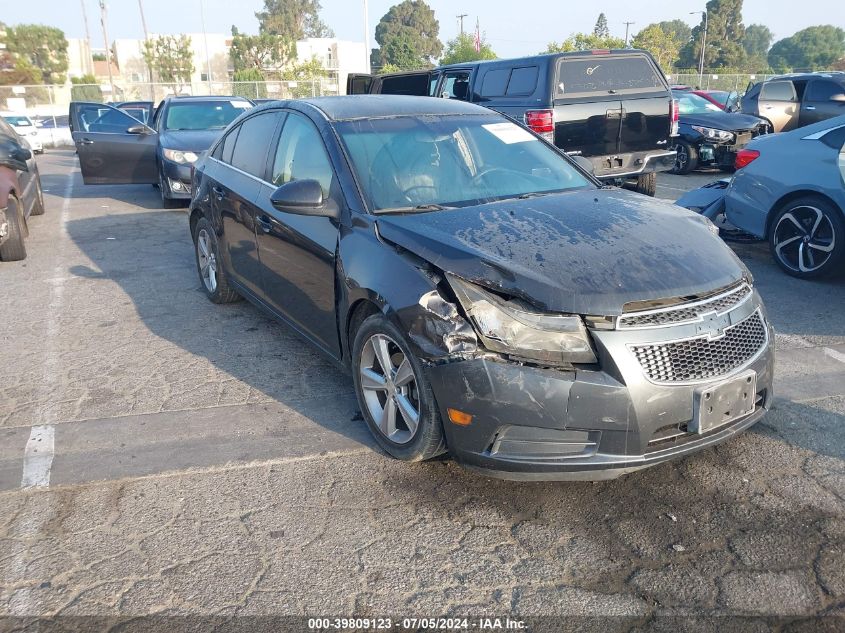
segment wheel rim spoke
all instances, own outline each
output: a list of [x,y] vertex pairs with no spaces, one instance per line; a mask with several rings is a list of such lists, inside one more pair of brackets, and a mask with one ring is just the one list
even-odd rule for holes
[[396,404],[393,398],[388,398],[385,403],[385,404],[379,426],[382,432],[389,438],[396,433]]
[[413,436],[419,423],[419,413],[407,397],[405,394],[396,394],[396,402],[402,417],[406,424],[411,435]]
[[397,370],[393,380],[396,387],[403,387],[409,384],[414,378],[414,374],[410,362],[407,357],[402,359],[402,362]]
[[365,368],[361,370],[361,385],[363,389],[374,391],[387,391],[387,382],[384,376],[371,369]]
[[776,251],[780,254],[783,249],[787,246],[801,240],[803,236],[795,236],[780,242],[776,246]]
[[812,228],[809,233],[810,238],[814,237],[824,217],[821,211],[817,208],[813,208],[813,210],[816,214],[816,219]]
[[207,258],[209,254],[207,243],[207,238],[203,232],[200,236],[198,243],[199,248],[202,256]]
[[795,226],[800,232],[802,236],[807,234],[805,227],[796,219],[794,215],[790,212],[783,215],[781,222],[785,220],[792,222]]
[[382,369],[385,376],[388,376],[392,374],[394,368],[391,361],[388,345],[388,341],[385,337],[379,336],[374,336],[371,340],[374,349],[375,357]]

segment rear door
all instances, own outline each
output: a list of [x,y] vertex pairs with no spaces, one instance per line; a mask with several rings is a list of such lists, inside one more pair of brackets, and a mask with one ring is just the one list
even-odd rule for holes
[[[800,114],[800,125],[802,126],[845,114],[845,85],[830,79],[818,78],[810,81],[805,92]],[[833,97],[838,97],[843,100],[837,100]]]
[[380,94],[427,96],[430,94],[430,82],[432,73],[428,71],[421,71],[419,72],[413,72],[392,74],[379,76],[374,79],[374,85],[372,92]]
[[346,95],[363,94],[370,94],[373,83],[374,76],[370,74],[351,73],[347,76]]
[[797,94],[792,81],[786,80],[773,80],[763,84],[761,88],[758,103],[759,116],[763,117],[771,122],[774,132],[786,131],[798,126],[799,116],[799,106]]
[[69,113],[73,140],[76,147],[84,184],[133,184],[156,183],[158,179],[156,164],[157,133],[137,119],[115,107],[95,102],[71,102]]

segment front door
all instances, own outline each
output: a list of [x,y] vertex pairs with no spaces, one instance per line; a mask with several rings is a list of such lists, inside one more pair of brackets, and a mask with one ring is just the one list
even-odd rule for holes
[[313,179],[321,183],[326,204],[338,204],[342,200],[337,179],[323,140],[315,125],[305,115],[290,112],[285,121],[277,146],[272,154],[271,183],[263,186],[256,203],[259,211],[256,221],[258,248],[261,265],[264,299],[318,344],[336,357],[340,355],[335,302],[335,258],[338,239],[338,225],[334,219],[293,214],[274,208],[269,199],[277,187],[294,180]]
[[156,183],[158,179],[156,164],[156,151],[158,136],[155,131],[121,110],[105,104],[90,102],[71,102],[69,113],[73,139],[76,147],[84,184],[133,184]]
[[758,115],[770,121],[774,132],[786,131],[798,125],[799,113],[799,104],[795,87],[791,81],[783,80],[770,81],[763,84],[758,101],[759,107]]

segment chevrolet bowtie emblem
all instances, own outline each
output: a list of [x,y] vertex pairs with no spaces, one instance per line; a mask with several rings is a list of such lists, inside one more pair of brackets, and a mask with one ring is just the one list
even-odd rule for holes
[[715,312],[711,312],[706,314],[701,315],[701,320],[697,328],[700,333],[706,333],[709,340],[715,340],[724,337],[725,331],[731,325],[730,314],[719,315]]

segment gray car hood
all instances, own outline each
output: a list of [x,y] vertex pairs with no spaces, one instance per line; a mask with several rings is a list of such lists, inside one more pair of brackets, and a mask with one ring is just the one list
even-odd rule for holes
[[709,230],[702,217],[676,206],[620,189],[603,190],[582,190],[523,200],[509,200],[458,209],[411,214],[379,216],[377,223],[381,237],[423,258],[440,269],[482,285],[528,301],[540,310],[598,315],[619,315],[626,302],[678,297],[709,292],[736,282],[747,270],[729,248]]

